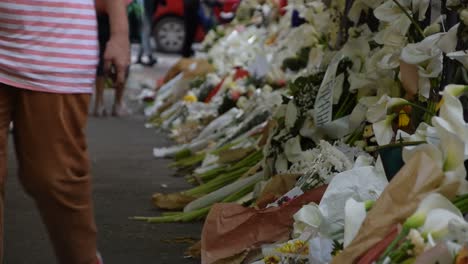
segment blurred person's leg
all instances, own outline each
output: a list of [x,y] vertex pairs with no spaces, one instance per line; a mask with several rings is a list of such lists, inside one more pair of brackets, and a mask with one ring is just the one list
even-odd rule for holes
[[12,116],[13,95],[11,90],[0,87],[0,263],[3,263],[3,236],[4,200],[4,190],[7,173],[7,149],[8,135],[10,123]]
[[106,115],[104,103],[104,92],[106,84],[106,80],[104,66],[104,56],[106,45],[110,38],[110,33],[109,16],[102,14],[98,14],[98,29],[99,51],[99,63],[97,69],[97,75],[95,87],[95,100],[94,104],[93,115],[98,116],[102,116]]
[[15,144],[19,166],[19,178],[27,193],[32,196],[36,203],[47,229],[60,264],[97,264],[96,227],[93,212],[91,189],[90,165],[85,134],[88,108],[90,98],[90,94],[57,94],[31,91],[12,88],[1,89],[14,89],[16,94],[13,117],[15,127],[14,134]]
[[190,57],[193,55],[193,51],[192,46],[195,40],[196,34],[197,29],[199,25],[198,10],[200,6],[200,0],[184,0],[184,11],[185,33],[185,38],[182,52],[182,56],[186,57]]
[[[153,57],[153,50],[151,44],[152,19],[154,13],[156,9],[157,1],[153,0],[139,0],[141,6],[143,10],[142,18],[141,39],[141,45],[139,54],[138,58],[138,62],[145,65],[152,66],[158,61]],[[148,57],[145,62],[143,57]]]
[[115,101],[112,112],[112,115],[117,117],[124,116],[129,114],[129,111],[126,107],[124,101],[124,97],[125,85],[117,85],[115,88]]

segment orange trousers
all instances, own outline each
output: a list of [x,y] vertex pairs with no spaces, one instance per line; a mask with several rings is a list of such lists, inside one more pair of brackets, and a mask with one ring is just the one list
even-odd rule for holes
[[0,84],[0,263],[3,263],[3,238],[4,188],[7,171],[7,150],[8,134],[10,121],[14,121],[14,141],[19,167],[18,176],[25,190],[35,201],[54,247],[59,263],[64,264],[96,264],[96,228],[93,211],[91,191],[90,163],[88,156],[85,133],[90,95],[82,94],[58,94],[30,91]]

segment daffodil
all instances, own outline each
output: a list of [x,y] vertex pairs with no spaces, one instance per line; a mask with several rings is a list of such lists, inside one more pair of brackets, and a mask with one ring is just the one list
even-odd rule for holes
[[344,248],[351,243],[351,242],[357,234],[366,216],[366,207],[364,202],[358,202],[352,198],[351,198],[346,201],[344,211],[345,209],[344,218]]

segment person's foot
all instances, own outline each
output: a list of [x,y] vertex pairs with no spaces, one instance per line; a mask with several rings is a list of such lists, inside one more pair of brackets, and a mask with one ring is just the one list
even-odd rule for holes
[[97,117],[103,117],[107,116],[107,112],[104,106],[98,106],[100,107],[95,107],[93,113],[94,116]]
[[99,253],[97,253],[97,257],[98,259],[97,264],[104,264],[102,257]]
[[154,66],[157,62],[157,58],[156,60],[153,56],[142,56],[138,59],[138,63],[143,65],[146,66],[150,67]]
[[128,116],[130,113],[129,109],[124,105],[126,104],[122,104],[118,105],[116,103],[113,107],[112,115],[115,117],[119,117]]

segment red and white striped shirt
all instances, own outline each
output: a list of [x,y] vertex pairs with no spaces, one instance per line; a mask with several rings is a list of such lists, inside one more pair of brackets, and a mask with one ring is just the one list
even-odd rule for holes
[[0,82],[20,88],[38,91],[57,93],[91,93],[94,86],[98,54],[96,15],[94,0],[0,0]]

